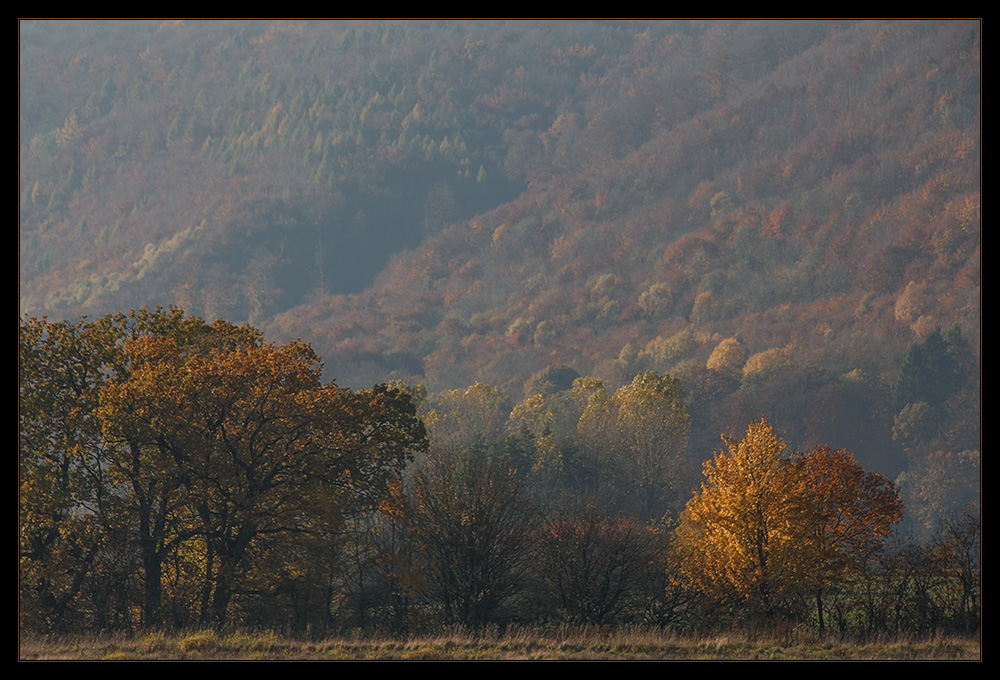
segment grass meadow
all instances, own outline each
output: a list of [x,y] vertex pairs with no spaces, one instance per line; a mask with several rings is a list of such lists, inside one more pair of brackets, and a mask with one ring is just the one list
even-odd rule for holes
[[552,630],[510,629],[503,633],[488,630],[478,636],[459,630],[438,635],[398,639],[387,637],[332,638],[319,640],[284,636],[271,632],[243,632],[219,633],[210,629],[173,633],[25,636],[19,640],[19,658],[23,661],[66,660],[117,661],[197,660],[206,661],[286,661],[305,660],[356,661],[485,660],[650,661],[657,660],[698,661],[891,660],[978,661],[981,657],[980,638],[892,639],[849,641],[793,630],[756,634],[715,634],[702,636],[641,628],[560,627]]

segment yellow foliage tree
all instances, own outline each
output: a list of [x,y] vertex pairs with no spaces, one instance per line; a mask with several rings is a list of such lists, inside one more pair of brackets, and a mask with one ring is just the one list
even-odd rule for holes
[[791,363],[791,353],[788,347],[776,347],[751,355],[743,367],[743,377],[745,381],[771,374]]
[[740,379],[747,357],[746,349],[734,338],[727,338],[719,343],[710,356],[706,364],[707,368],[734,379]]
[[848,452],[818,446],[811,454],[785,455],[786,446],[765,419],[750,425],[742,441],[724,437],[729,449],[704,464],[705,481],[682,514],[675,538],[680,580],[719,600],[747,601],[759,606],[761,614],[769,614],[784,597],[812,592],[816,601],[819,625],[823,629],[823,592],[829,586],[845,583],[858,573],[873,551],[881,547],[893,524],[902,518],[902,505],[893,483],[862,468]]
[[552,422],[553,415],[542,394],[535,394],[528,397],[513,408],[507,420],[506,429],[508,434],[515,436],[526,430],[536,438],[542,435]]
[[438,397],[436,407],[428,412],[424,419],[433,440],[447,450],[457,450],[477,438],[488,441],[501,437],[508,417],[509,408],[499,390],[491,385],[478,382],[465,390],[458,389],[447,391]]
[[804,479],[793,472],[793,464],[785,455],[786,446],[765,419],[751,424],[743,440],[723,437],[729,451],[719,453],[704,465],[705,482],[688,504],[677,529],[675,546],[680,554],[679,574],[685,582],[720,600],[745,599],[760,604],[766,613],[784,596],[796,590],[807,565],[802,561],[803,519],[807,509],[803,501]]

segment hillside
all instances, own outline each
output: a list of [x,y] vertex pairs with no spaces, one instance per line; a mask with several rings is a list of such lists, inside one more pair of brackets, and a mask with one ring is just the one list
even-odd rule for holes
[[325,375],[358,389],[392,379],[424,384],[431,395],[481,382],[497,386],[512,407],[561,366],[617,389],[641,371],[667,372],[681,380],[692,415],[691,451],[696,462],[763,412],[797,448],[823,443],[852,449],[865,464],[906,482],[907,502],[926,523],[978,497],[980,433],[981,27],[977,21],[377,22],[20,22],[20,314],[71,318],[148,305],[179,305],[192,315],[255,323],[272,340],[306,339],[325,360]]

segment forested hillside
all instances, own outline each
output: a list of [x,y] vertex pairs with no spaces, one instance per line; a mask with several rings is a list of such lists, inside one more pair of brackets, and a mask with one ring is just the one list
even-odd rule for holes
[[[283,350],[308,342],[310,386],[332,379],[363,394],[384,383],[413,403],[435,450],[465,451],[514,470],[540,499],[599,497],[641,520],[680,515],[699,484],[702,462],[765,417],[791,451],[850,450],[858,465],[898,484],[906,533],[929,540],[979,504],[981,429],[981,27],[979,21],[929,21],[19,21],[19,309],[27,345],[47,342],[50,323],[161,305],[227,328],[248,322]],[[379,478],[388,518],[420,517],[419,501]]]
[[[179,304],[190,313],[258,324],[274,339],[307,338],[326,359],[327,375],[355,387],[399,377],[435,392],[486,381],[517,401],[532,374],[561,364],[617,387],[644,369],[680,376],[711,448],[718,431],[738,431],[753,414],[770,413],[803,445],[835,438],[894,475],[906,465],[892,421],[909,402],[943,409],[960,394],[977,395],[980,323],[980,35],[978,22],[42,22],[20,24],[20,305],[22,313],[71,318],[149,304]],[[903,395],[898,388],[905,359],[935,332],[950,329],[964,350],[949,393]],[[977,450],[978,410],[955,404],[958,420],[930,428],[949,432],[948,451]],[[738,364],[709,374],[705,364],[726,338],[739,342]]]

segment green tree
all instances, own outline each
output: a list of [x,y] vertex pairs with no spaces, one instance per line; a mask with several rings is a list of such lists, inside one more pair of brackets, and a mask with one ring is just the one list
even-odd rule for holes
[[955,392],[962,387],[967,379],[970,352],[967,344],[956,327],[943,334],[936,328],[921,342],[912,345],[903,362],[896,388],[896,398],[900,404],[925,402],[933,408],[942,404]]
[[94,415],[97,393],[106,379],[105,368],[114,349],[114,331],[105,323],[69,322],[50,323],[45,319],[22,319],[19,328],[19,563],[20,599],[23,624],[43,629],[66,630],[84,584],[91,577],[111,523],[108,514],[109,487],[105,477],[104,452],[99,423]]
[[578,433],[582,447],[595,459],[599,461],[605,472],[615,483],[621,496],[633,498],[638,504],[637,510],[643,517],[652,518],[662,514],[683,472],[683,462],[687,452],[690,419],[680,381],[666,374],[647,372],[638,374],[631,383],[619,388],[610,398],[599,384],[590,396],[587,405],[579,420]]

